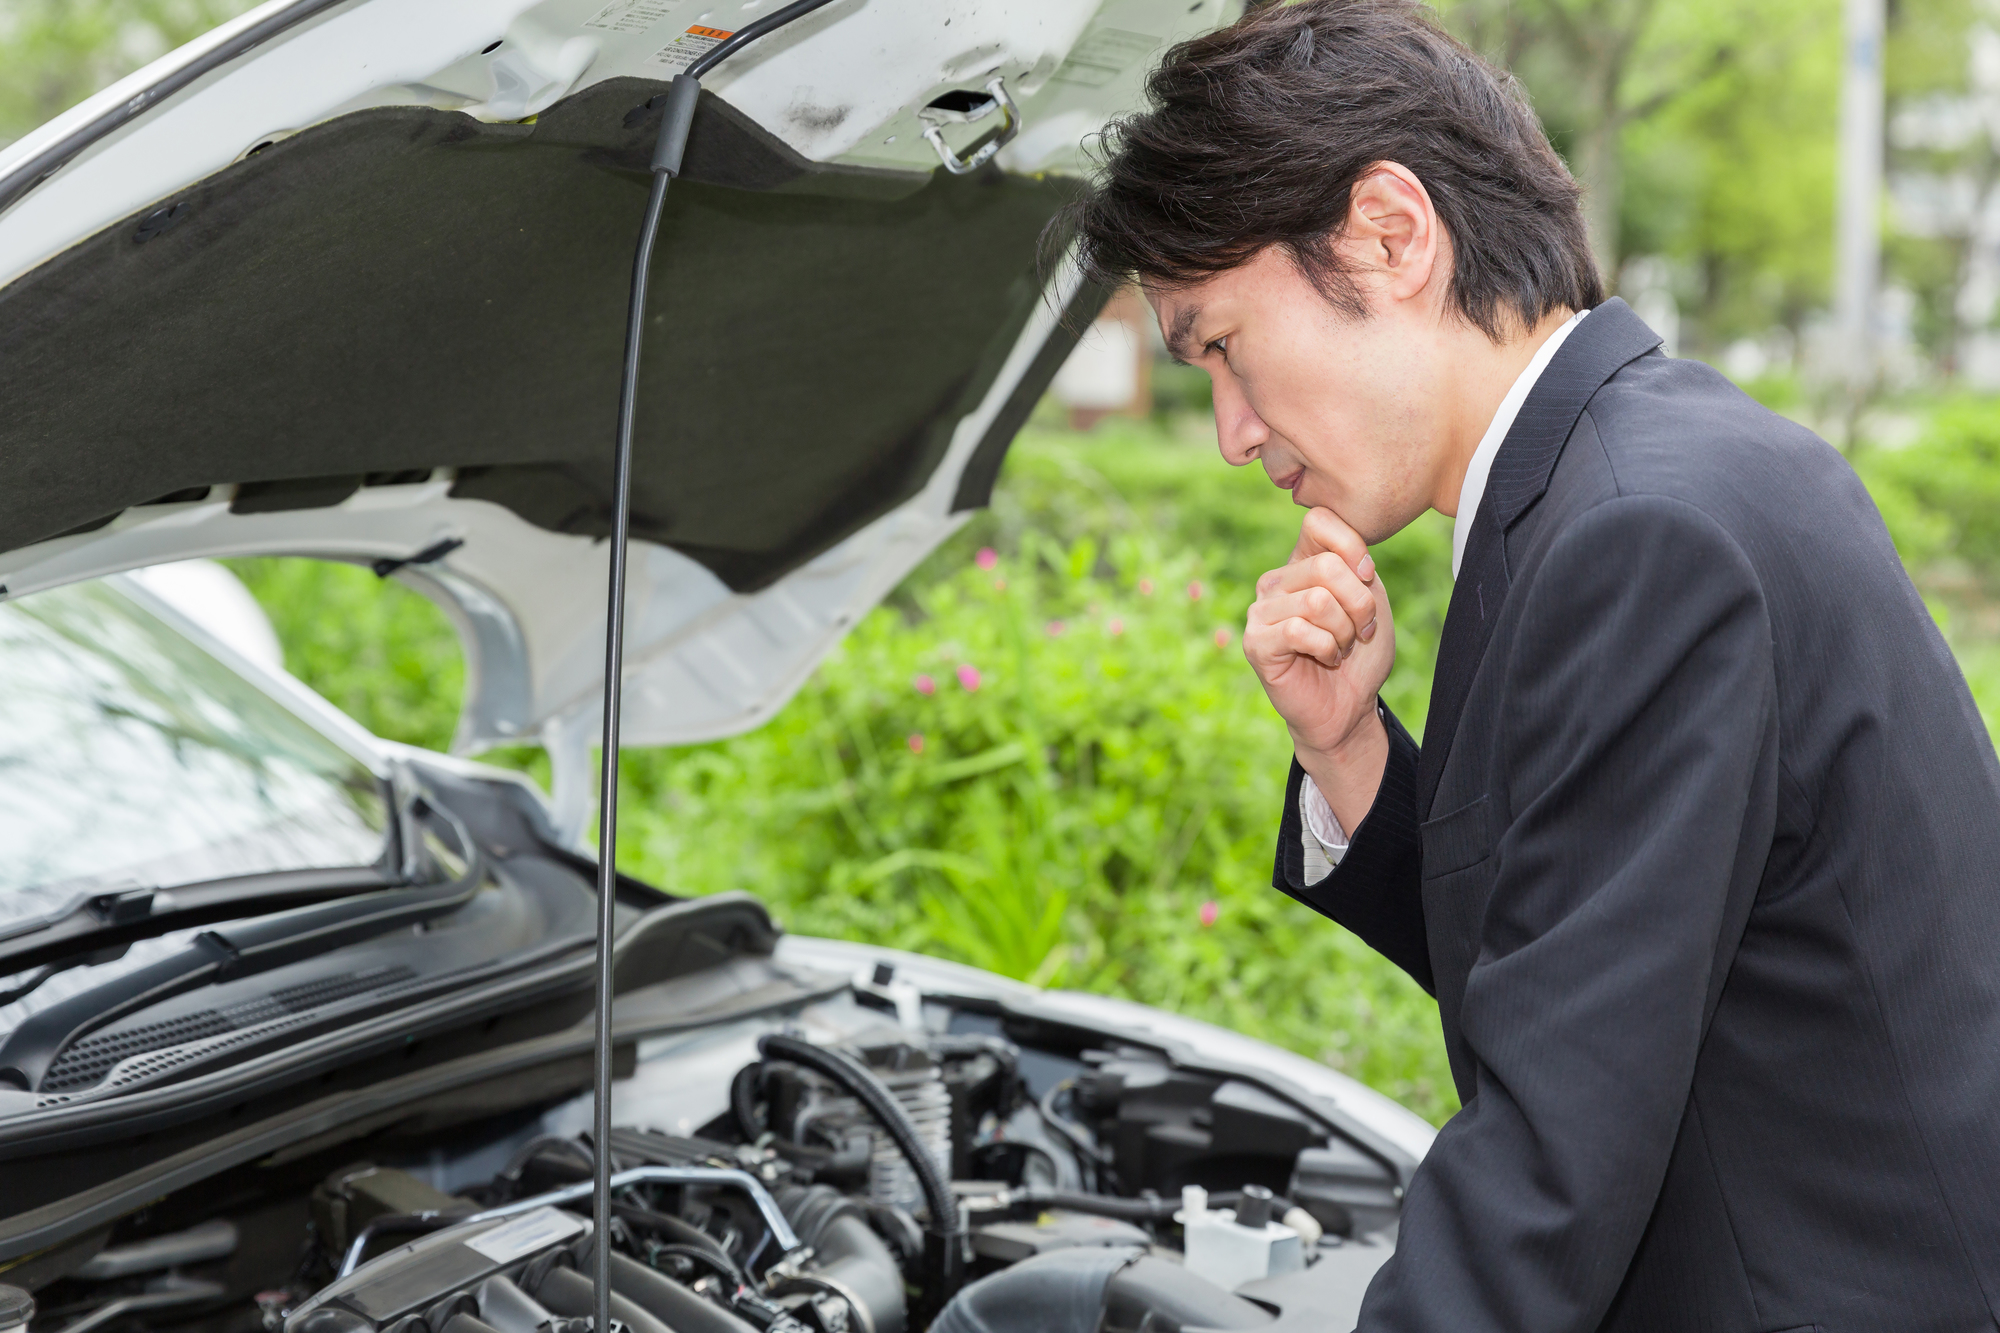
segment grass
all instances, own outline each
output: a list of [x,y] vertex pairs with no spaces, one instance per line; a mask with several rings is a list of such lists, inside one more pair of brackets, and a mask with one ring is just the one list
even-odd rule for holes
[[[919,949],[1030,980],[1125,996],[1223,1024],[1329,1062],[1440,1123],[1457,1108],[1430,998],[1350,934],[1268,887],[1289,743],[1239,652],[1238,633],[1258,575],[1289,555],[1299,520],[1286,495],[1156,424],[1112,420],[1081,436],[1040,424],[1016,443],[990,510],[980,514],[859,625],[776,719],[753,733],[700,747],[628,750],[622,765],[621,865],[681,894],[751,889],[796,930]],[[418,595],[360,569],[298,559],[234,562],[275,622],[292,670],[378,733],[439,748],[449,741],[463,679],[455,641],[442,613]],[[1915,445],[1855,454],[1918,581],[1950,634],[1990,727],[2000,724],[2000,541],[1989,499],[2000,494],[2000,402],[1947,403]],[[1449,594],[1449,522],[1433,514],[1375,550],[1397,610],[1398,662],[1384,695],[1420,734],[1438,630]],[[542,774],[538,751],[509,751],[491,757]]]

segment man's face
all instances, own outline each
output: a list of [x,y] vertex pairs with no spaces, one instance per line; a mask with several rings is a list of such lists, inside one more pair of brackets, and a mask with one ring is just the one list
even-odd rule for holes
[[1409,308],[1416,303],[1379,300],[1362,275],[1371,313],[1357,320],[1333,308],[1283,251],[1274,245],[1240,266],[1189,286],[1147,290],[1171,351],[1211,374],[1219,450],[1233,466],[1259,461],[1273,483],[1292,492],[1295,504],[1330,508],[1371,544],[1402,528],[1432,503],[1442,424],[1438,377],[1443,354],[1436,322]]

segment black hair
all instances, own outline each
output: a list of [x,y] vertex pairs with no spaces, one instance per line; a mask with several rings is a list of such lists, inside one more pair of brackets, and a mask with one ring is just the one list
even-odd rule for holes
[[1376,164],[1390,160],[1410,169],[1427,189],[1451,245],[1450,308],[1496,341],[1561,309],[1588,309],[1605,299],[1580,208],[1581,190],[1551,146],[1518,84],[1445,32],[1428,9],[1414,0],[1301,0],[1256,10],[1232,26],[1173,47],[1147,81],[1149,107],[1108,127],[1106,157],[1092,189],[1058,216],[1048,236],[1052,249],[1074,246],[1087,278],[1111,286],[1132,277],[1169,289],[1238,266],[1272,245],[1281,246],[1334,307],[1357,319],[1367,312],[1354,278],[1328,241],[1346,221],[1352,187]]

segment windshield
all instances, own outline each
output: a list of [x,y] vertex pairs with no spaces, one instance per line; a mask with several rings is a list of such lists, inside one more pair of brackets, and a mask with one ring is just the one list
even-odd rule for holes
[[79,895],[135,885],[155,888],[257,872],[374,865],[383,855],[390,821],[381,783],[362,763],[109,583],[72,585],[0,605],[0,932],[15,922],[63,910]]

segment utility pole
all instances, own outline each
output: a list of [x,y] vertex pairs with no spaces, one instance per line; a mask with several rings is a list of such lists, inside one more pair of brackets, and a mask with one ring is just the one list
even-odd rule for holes
[[1876,296],[1880,273],[1879,213],[1883,173],[1885,0],[1845,0],[1845,52],[1842,90],[1837,201],[1835,299],[1836,353],[1841,379],[1849,391],[1850,417],[1875,382],[1877,369]]

